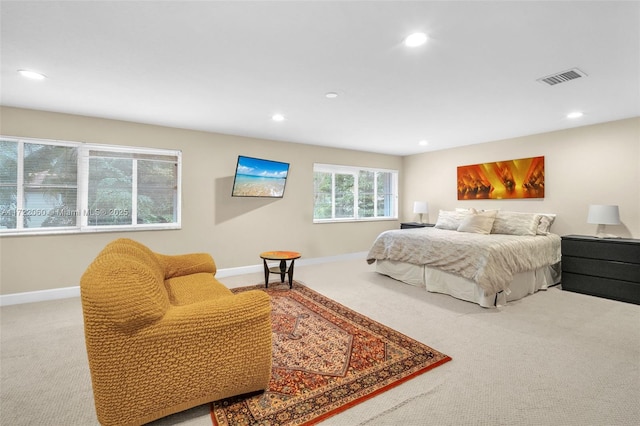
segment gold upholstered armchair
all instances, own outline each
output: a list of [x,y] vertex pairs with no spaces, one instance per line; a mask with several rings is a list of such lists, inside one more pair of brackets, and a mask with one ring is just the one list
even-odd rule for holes
[[268,295],[260,291],[248,291],[235,295],[215,278],[216,266],[209,254],[162,255],[133,240],[119,239],[105,246],[80,279],[86,344],[97,416],[102,425],[139,425],[199,405],[227,397],[266,389],[270,378],[272,354],[270,303]]

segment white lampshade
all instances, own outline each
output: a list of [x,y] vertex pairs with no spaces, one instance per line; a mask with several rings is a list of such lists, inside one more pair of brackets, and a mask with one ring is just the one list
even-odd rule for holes
[[415,201],[417,202],[414,202],[413,212],[416,213],[422,214],[424,213],[428,213],[428,206],[427,202],[419,201]]
[[588,213],[587,223],[593,224],[612,225],[620,224],[619,209],[617,205],[590,205]]

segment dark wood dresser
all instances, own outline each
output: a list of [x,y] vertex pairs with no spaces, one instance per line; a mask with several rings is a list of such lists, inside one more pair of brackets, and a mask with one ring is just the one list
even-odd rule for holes
[[561,247],[562,257],[562,289],[636,304],[640,304],[640,239],[605,239],[588,236],[568,235],[562,237]]
[[401,229],[421,228],[426,227],[433,227],[436,225],[434,224],[427,223],[413,222],[403,222],[405,223],[401,223]]

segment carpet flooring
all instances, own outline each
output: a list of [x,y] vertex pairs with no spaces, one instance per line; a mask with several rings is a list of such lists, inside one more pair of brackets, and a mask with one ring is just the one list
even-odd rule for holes
[[[402,283],[376,273],[373,266],[366,264],[364,252],[360,258],[296,265],[295,280],[357,312],[450,355],[454,360],[322,421],[321,426],[544,426],[637,426],[640,419],[640,306],[566,291],[557,286],[497,309],[485,309],[473,304]],[[0,307],[0,426],[66,425],[98,426],[94,407],[84,339],[80,299],[74,298]],[[212,426],[210,403],[153,422],[152,426]],[[223,277],[221,281],[230,288],[252,285],[264,279],[263,271]]]
[[232,289],[236,292],[259,289],[270,294],[272,307],[273,351],[272,378],[267,391],[256,395],[234,397],[212,403],[212,418],[215,425],[223,426],[246,425],[265,425],[296,426],[314,424],[451,360],[448,356],[352,310],[294,281],[292,290],[286,285],[273,285],[267,289],[260,285]]

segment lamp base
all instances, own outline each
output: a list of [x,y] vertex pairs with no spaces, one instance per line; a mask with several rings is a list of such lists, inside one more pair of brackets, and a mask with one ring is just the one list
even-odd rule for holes
[[601,233],[599,233],[595,235],[596,238],[609,239],[615,239],[622,238],[622,237],[611,234]]
[[621,238],[621,237],[611,234],[604,233],[605,225],[603,224],[598,224],[595,237],[597,238],[601,238],[605,239],[609,238],[613,239],[617,238]]

